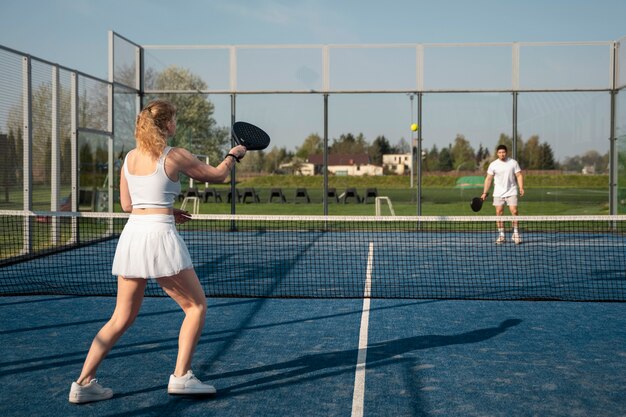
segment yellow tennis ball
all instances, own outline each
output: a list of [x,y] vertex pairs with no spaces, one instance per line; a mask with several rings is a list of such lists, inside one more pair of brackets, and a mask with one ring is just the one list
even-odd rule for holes
[[411,124],[411,130],[413,131],[417,131],[418,129],[418,125],[416,123],[412,123],[414,124]]

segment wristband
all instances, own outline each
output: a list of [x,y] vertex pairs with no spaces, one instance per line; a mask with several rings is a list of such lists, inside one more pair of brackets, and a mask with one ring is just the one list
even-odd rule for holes
[[225,156],[227,157],[231,157],[238,163],[240,162],[240,158],[233,154],[230,153]]

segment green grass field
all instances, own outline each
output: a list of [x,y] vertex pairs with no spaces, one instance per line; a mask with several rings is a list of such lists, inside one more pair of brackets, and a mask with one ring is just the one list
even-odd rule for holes
[[[526,195],[520,199],[519,209],[521,215],[589,215],[608,214],[608,193],[595,189],[565,189],[540,188],[527,191]],[[248,202],[236,204],[236,213],[241,214],[304,215],[323,215],[322,190],[307,189],[312,203],[294,202],[295,189],[282,189],[288,202],[280,204],[276,198],[272,204],[268,202],[271,189],[255,188],[261,202],[257,203]],[[445,188],[423,188],[421,215],[476,215],[470,210],[469,203],[473,196],[478,195],[480,191],[464,190]],[[413,189],[402,190],[378,188],[378,196],[388,196],[391,201],[396,215],[408,216],[417,214],[417,191]],[[336,215],[374,216],[376,206],[372,203],[356,203],[352,201],[346,204],[336,203],[334,201],[328,205],[328,214]],[[231,212],[231,207],[226,198],[228,192],[225,188],[221,193],[223,202],[217,203],[212,201],[200,204],[200,214],[227,214]],[[479,215],[493,215],[494,211],[489,198]],[[382,204],[382,215],[389,215],[389,210],[386,204]],[[362,198],[364,190],[357,189]]]
[[[526,179],[526,195],[520,199],[519,209],[521,215],[597,215],[608,214],[608,176],[558,175],[528,175]],[[238,203],[235,210],[239,214],[286,215],[323,215],[324,211],[322,203],[323,189],[323,177],[279,176],[261,176],[239,180],[237,187],[241,193],[247,188],[255,188],[261,203]],[[423,177],[423,185],[421,193],[421,215],[476,215],[469,209],[469,201],[481,192],[481,188],[463,189],[455,187],[457,177],[445,175]],[[379,196],[386,196],[391,200],[396,215],[417,215],[417,190],[410,187],[410,178],[397,176],[376,177],[329,177],[329,187],[336,188],[339,195],[349,187],[354,187],[362,198],[367,188],[376,188]],[[376,206],[371,202],[366,204],[353,202],[336,204],[333,199],[328,208],[329,215],[345,215],[374,216]],[[203,214],[231,214],[231,206],[227,200],[229,184],[214,185],[222,197],[222,202],[201,202],[199,212]],[[50,195],[49,186],[35,186],[33,193],[33,210],[50,210]],[[22,210],[22,190],[12,190],[0,199],[0,209]],[[280,188],[288,201],[282,205],[277,198],[272,203],[268,202],[271,188]],[[306,188],[312,203],[294,202],[296,188]],[[493,215],[494,211],[489,199],[479,215]],[[80,209],[86,211],[93,210],[93,205],[83,202]],[[61,190],[61,196],[69,196],[69,187]],[[387,206],[383,205],[382,215],[390,214]],[[117,203],[114,210],[122,211]],[[198,186],[201,192],[204,188],[204,184]]]
[[[529,178],[526,184],[526,195],[520,199],[519,215],[609,215],[608,204],[609,196],[606,176],[578,176],[549,176]],[[236,213],[251,215],[324,215],[324,208],[322,202],[323,190],[322,179],[318,177],[269,176],[241,180],[236,187],[242,194],[246,188],[254,188],[259,197],[259,202],[236,203]],[[481,192],[482,188],[462,189],[455,187],[456,178],[449,176],[426,177],[421,192],[421,214],[425,216],[477,216],[469,207],[470,200]],[[417,216],[417,189],[411,188],[407,177],[363,177],[359,178],[331,177],[328,186],[336,189],[339,195],[348,187],[355,188],[362,198],[367,188],[376,188],[379,196],[386,196],[391,200],[396,216]],[[375,216],[375,206],[374,202],[356,203],[352,199],[347,205],[332,199],[328,207],[329,216]],[[20,253],[22,246],[21,222],[16,223],[7,222],[0,225],[0,243],[3,248],[3,255]],[[221,194],[222,202],[200,202],[199,209],[200,214],[231,214],[231,205],[228,201],[229,184],[220,184],[213,187]],[[50,211],[50,186],[35,186],[33,192],[33,210]],[[12,190],[0,199],[0,209],[21,210],[23,206],[23,191]],[[307,188],[311,203],[293,201],[297,188]],[[280,188],[288,202],[280,203],[278,199],[269,202],[271,188]],[[487,216],[495,215],[490,198],[478,215]],[[33,242],[34,248],[42,251],[52,244],[46,240]],[[84,200],[80,206],[80,211],[92,211],[95,206]],[[47,223],[34,222],[35,235],[39,236],[38,229],[49,227]],[[387,205],[383,203],[381,215],[390,215]],[[69,187],[64,187],[59,194],[69,196]],[[121,212],[120,204],[116,202],[114,211]],[[92,237],[82,235],[82,239],[97,238],[99,232]],[[69,236],[60,236],[60,242],[66,241]],[[181,201],[176,201],[176,207],[181,207]],[[204,189],[204,185],[199,185],[200,192]],[[50,235],[44,231],[43,236]]]

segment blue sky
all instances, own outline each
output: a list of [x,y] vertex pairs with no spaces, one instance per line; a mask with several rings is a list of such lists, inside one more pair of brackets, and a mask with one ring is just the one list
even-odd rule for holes
[[[401,0],[372,1],[366,0],[177,0],[0,0],[0,44],[101,78],[107,78],[108,31],[112,30],[141,45],[340,44],[513,42],[610,41],[626,36],[626,0],[441,0],[437,1]],[[526,138],[534,134],[551,143],[559,158],[590,149],[607,150],[607,94],[591,95],[582,98],[558,95],[525,95],[520,102],[520,133]],[[424,147],[444,146],[453,141],[456,134],[464,134],[476,148],[480,144],[491,146],[501,132],[509,133],[510,99],[506,94],[482,97],[444,97],[436,94],[425,98]],[[388,98],[365,96],[354,98],[341,95],[333,99],[331,111],[343,112],[341,117],[332,117],[330,132],[331,139],[343,133],[363,133],[370,142],[382,133],[394,144],[401,138],[409,139],[412,114],[408,98],[403,95]],[[321,133],[321,109],[319,97],[276,97],[263,107],[258,96],[240,98],[243,108],[261,109],[242,113],[248,119],[261,123],[274,133],[275,143],[293,149],[310,133]],[[214,97],[216,105],[216,118],[221,125],[229,124],[229,105],[226,97]],[[388,111],[389,117],[383,121],[378,117]],[[534,112],[545,107],[546,111],[539,116]],[[474,110],[470,119],[467,109]]]
[[107,77],[107,31],[112,30],[140,44],[270,44],[399,43],[505,42],[520,41],[610,41],[626,35],[626,1],[622,0],[395,0],[376,1],[362,0],[169,0],[1,0],[0,44],[97,76]]

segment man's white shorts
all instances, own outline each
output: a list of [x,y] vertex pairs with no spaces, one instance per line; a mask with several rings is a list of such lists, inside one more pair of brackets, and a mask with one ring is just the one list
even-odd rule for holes
[[517,206],[518,204],[518,199],[517,195],[512,195],[514,196],[502,197],[494,197],[493,200],[493,205],[496,206],[502,206],[506,204],[508,206]]

